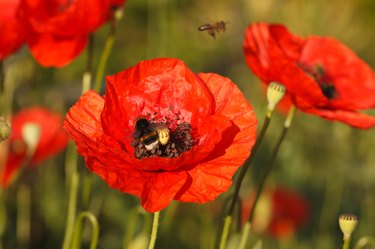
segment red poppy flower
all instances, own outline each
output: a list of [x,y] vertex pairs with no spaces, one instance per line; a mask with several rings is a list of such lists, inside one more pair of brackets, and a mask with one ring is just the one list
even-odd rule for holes
[[76,143],[79,153],[85,157],[88,168],[100,176],[112,187],[139,197],[144,208],[151,213],[167,207],[172,200],[203,203],[214,199],[231,185],[233,175],[248,156],[255,140],[257,121],[251,107],[235,84],[228,79],[216,74],[208,73],[193,74],[183,62],[177,59],[156,59],[141,62],[137,65],[107,78],[106,94],[103,98],[93,91],[87,92],[68,112],[64,126]]
[[[11,134],[9,140],[0,144],[2,153],[0,156],[1,162],[5,163],[5,165],[0,165],[1,186],[5,187],[9,185],[16,174],[24,164],[29,167],[33,167],[42,161],[58,153],[67,145],[68,139],[68,134],[62,129],[62,119],[60,115],[51,112],[41,107],[33,107],[21,111],[13,116],[11,122]],[[24,137],[25,127],[30,124],[35,125],[39,128],[40,136],[34,152],[30,158],[27,158],[26,154],[28,145]]]
[[25,33],[23,25],[16,19],[17,10],[21,0],[11,0],[13,1],[5,0],[0,0],[0,29],[2,33],[0,41],[0,61],[6,57],[14,52],[21,47],[25,40]]
[[[294,191],[282,187],[278,187],[273,189],[267,189],[262,195],[258,203],[258,206],[254,218],[254,222],[252,228],[259,233],[265,232],[273,236],[278,239],[283,239],[291,237],[297,230],[300,226],[307,222],[308,218],[309,218],[310,208],[308,201],[299,194]],[[243,214],[243,218],[248,218],[251,209],[254,196],[244,203]]]
[[18,21],[27,28],[26,41],[35,59],[43,66],[51,66],[60,67],[69,63],[77,56],[81,53],[87,42],[89,34],[93,32],[110,18],[112,14],[113,8],[124,2],[124,0],[78,0],[74,1],[68,0],[20,0],[18,8]]
[[304,39],[292,34],[282,25],[270,25],[266,23],[258,23],[249,26],[245,34],[244,49],[247,63],[253,72],[267,84],[273,80],[285,85],[295,105],[304,112],[314,114],[330,120],[343,122],[358,128],[369,128],[375,125],[375,118],[358,111],[375,107],[375,75],[372,69],[348,48],[333,38],[310,36]]

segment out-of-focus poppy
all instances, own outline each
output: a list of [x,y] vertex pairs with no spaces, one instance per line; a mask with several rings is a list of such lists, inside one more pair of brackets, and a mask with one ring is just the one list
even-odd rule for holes
[[[0,14],[0,19],[9,20],[9,23],[4,23],[5,27],[9,29],[9,32],[3,30],[6,40],[1,42],[7,44],[9,48],[5,50],[2,59],[21,45],[21,43],[26,42],[34,58],[43,66],[50,66],[59,67],[67,65],[82,52],[88,40],[89,34],[93,32],[112,17],[114,9],[125,2],[124,0],[79,0],[75,1],[67,0],[28,0],[8,1],[0,0],[4,2]],[[7,9],[8,5],[12,8]]]
[[0,0],[0,29],[2,33],[0,41],[0,61],[17,50],[21,47],[25,40],[25,30],[23,25],[19,21],[16,17],[17,11],[21,0],[11,0],[13,1],[5,0]]
[[[22,166],[33,167],[44,160],[56,154],[66,147],[68,140],[68,135],[62,127],[63,124],[62,117],[58,114],[53,113],[42,107],[32,107],[21,111],[14,115],[11,120],[11,134],[9,139],[0,144],[2,153],[0,155],[0,175],[1,179],[0,183],[2,187],[6,187],[10,184],[21,168]],[[30,143],[30,137],[35,140],[36,144],[32,145]],[[27,153],[31,151],[31,155]],[[34,129],[29,129],[31,127]]]
[[335,39],[315,36],[309,36],[304,39],[292,34],[282,25],[273,25],[265,23],[257,23],[249,26],[246,32],[244,42],[244,50],[247,63],[253,72],[267,84],[272,81],[276,81],[286,86],[287,91],[296,107],[305,112],[314,114],[330,120],[343,122],[355,127],[365,129],[375,126],[375,118],[358,111],[375,107],[375,75],[372,69],[351,50]]
[[[139,197],[144,208],[150,212],[155,212],[167,207],[172,200],[203,203],[214,199],[221,193],[227,190],[232,182],[232,176],[247,158],[255,141],[257,120],[251,107],[235,84],[229,79],[213,73],[204,73],[194,74],[182,61],[175,59],[163,58],[143,61],[131,68],[112,76],[107,77],[106,95],[103,97],[92,91],[87,92],[68,112],[64,126],[76,143],[79,153],[85,157],[88,168],[100,176],[112,187]],[[165,140],[165,131],[169,131],[169,139]]]
[[[302,225],[307,222],[310,215],[310,206],[307,200],[297,192],[278,186],[278,187],[266,189],[261,196],[255,213],[252,229],[258,233],[266,233],[278,239],[284,239],[289,238],[294,235],[298,228]],[[254,196],[251,197],[243,203],[243,217],[247,218],[251,210]]]

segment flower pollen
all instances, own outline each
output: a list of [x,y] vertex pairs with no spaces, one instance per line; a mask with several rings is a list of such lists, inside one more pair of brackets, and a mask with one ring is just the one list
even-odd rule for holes
[[160,116],[159,113],[155,112],[152,119],[150,113],[145,117],[138,117],[135,126],[135,131],[133,135],[134,140],[131,143],[135,150],[134,154],[137,159],[141,159],[156,156],[170,158],[175,158],[179,156],[184,152],[189,151],[196,143],[196,139],[193,138],[191,125],[187,122],[181,120],[178,113],[174,113],[174,115],[165,117]]

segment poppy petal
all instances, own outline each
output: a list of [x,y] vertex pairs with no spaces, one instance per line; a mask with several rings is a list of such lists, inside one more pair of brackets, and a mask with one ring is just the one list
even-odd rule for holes
[[32,39],[28,43],[30,50],[36,60],[43,66],[48,67],[52,66],[56,67],[60,67],[64,66],[68,64],[76,57],[80,54],[86,45],[87,41],[87,35],[77,36],[75,37],[61,38],[46,34],[42,34],[36,37],[31,37]]
[[191,186],[185,186],[186,188],[176,199],[183,201],[203,203],[212,200],[227,189],[232,183],[232,177],[236,171],[244,162],[250,154],[250,149],[255,142],[257,121],[254,113],[251,107],[245,99],[242,93],[229,79],[216,74],[205,73],[200,73],[199,76],[207,85],[217,101],[215,109],[217,113],[229,116],[233,125],[223,132],[223,139],[213,151],[211,155],[202,162],[202,166],[193,168],[188,172],[192,180]]
[[337,110],[312,109],[307,109],[309,110],[303,110],[307,113],[315,114],[329,120],[335,120],[339,121],[344,122],[356,128],[364,129],[368,129],[374,127],[375,125],[375,117],[369,116],[369,115],[357,112],[341,110],[337,109]]

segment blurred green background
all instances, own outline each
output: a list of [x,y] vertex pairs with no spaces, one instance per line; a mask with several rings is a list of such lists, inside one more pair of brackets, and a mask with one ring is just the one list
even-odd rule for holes
[[[174,57],[182,59],[195,72],[213,72],[229,77],[238,85],[253,107],[261,124],[266,112],[266,101],[262,93],[259,80],[251,73],[244,60],[242,44],[246,27],[252,22],[262,21],[283,23],[292,32],[300,36],[317,35],[334,37],[350,47],[373,68],[375,68],[375,0],[244,0],[231,1],[217,0],[194,1],[190,0],[129,0],[125,5],[123,18],[117,29],[116,39],[106,70],[106,75],[114,74],[135,64],[141,60],[159,57]],[[311,216],[308,223],[301,227],[291,239],[279,241],[267,235],[251,234],[249,248],[261,238],[264,248],[341,248],[342,238],[337,219],[341,213],[355,213],[359,218],[359,224],[354,236],[354,242],[363,236],[375,236],[375,130],[357,130],[340,123],[335,123],[298,112],[295,120],[279,153],[267,185],[280,185],[295,189],[311,202]],[[9,188],[5,199],[7,224],[3,240],[4,248],[20,248],[16,241],[17,203],[17,193],[22,181],[31,191],[31,238],[29,248],[61,248],[64,233],[68,193],[66,171],[64,167],[64,155],[59,155],[34,170],[25,172],[19,182]],[[81,80],[86,64],[86,53],[82,53],[73,63],[61,69],[43,68],[36,63],[25,48],[6,60],[7,92],[15,95],[8,96],[13,112],[28,106],[43,105],[64,115],[69,107],[77,100],[81,93]],[[212,248],[221,218],[219,214],[227,193],[213,202],[203,205],[184,203],[174,204],[161,213],[160,231],[155,248]],[[132,221],[132,213],[139,203],[135,197],[110,189],[102,180],[88,172],[81,159],[79,167],[81,175],[79,210],[89,208],[97,215],[100,223],[100,236],[98,248],[122,248],[128,224]],[[253,185],[259,181],[259,176],[281,131],[285,115],[276,113],[263,143],[247,176],[242,197],[246,198]],[[197,29],[200,25],[217,21],[228,21],[226,32],[217,34],[216,39]],[[94,66],[96,66],[109,29],[106,25],[95,34]],[[151,216],[140,214],[135,228],[137,234],[149,229]],[[84,233],[83,248],[87,248],[90,232],[89,225]],[[92,187],[92,196],[85,196],[85,187]]]

